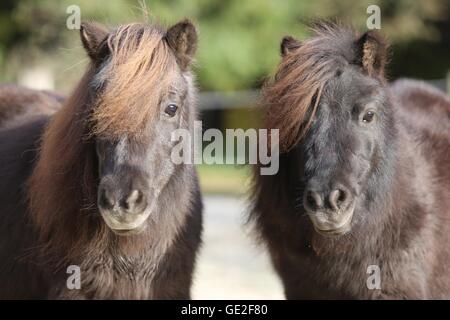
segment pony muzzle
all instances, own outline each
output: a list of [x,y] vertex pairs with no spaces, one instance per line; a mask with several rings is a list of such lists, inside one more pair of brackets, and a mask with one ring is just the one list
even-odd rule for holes
[[349,190],[343,187],[333,189],[329,192],[317,192],[310,189],[306,190],[304,195],[303,204],[304,208],[311,220],[316,231],[323,235],[331,236],[344,234],[350,231],[355,205],[355,199]]
[[354,210],[354,204],[351,207],[345,210],[341,210],[337,212],[322,212],[308,213],[308,215],[311,220],[314,227],[315,231],[322,235],[329,236],[336,236],[343,235],[347,233],[351,230],[351,226]]
[[145,230],[147,224],[147,220],[150,214],[150,209],[144,212],[139,214],[133,214],[132,216],[129,214],[118,215],[108,211],[100,210],[103,219],[108,227],[115,233],[119,235],[126,235],[137,234]]
[[134,189],[129,192],[124,193],[123,190],[118,190],[104,186],[99,189],[98,200],[98,208],[105,222],[110,229],[117,233],[122,235],[124,234],[137,233],[145,229],[146,222],[151,212],[148,207],[148,201],[142,190]]

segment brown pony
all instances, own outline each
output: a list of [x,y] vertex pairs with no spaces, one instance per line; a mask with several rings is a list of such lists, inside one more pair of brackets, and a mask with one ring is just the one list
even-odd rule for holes
[[0,204],[0,298],[110,299],[119,298],[144,299],[189,299],[194,265],[201,240],[202,220],[202,205],[195,167],[185,164],[175,164],[171,161],[172,131],[180,128],[191,130],[196,116],[194,101],[196,92],[189,67],[196,49],[197,35],[195,27],[187,19],[166,30],[156,25],[140,24],[123,25],[111,31],[96,23],[82,24],[81,39],[92,62],[77,87],[58,112],[50,117],[39,103],[34,107],[23,102],[28,92],[24,90],[9,91],[9,99],[2,98],[21,115],[21,121],[10,124],[11,116],[0,132]]
[[52,114],[60,108],[64,98],[56,93],[48,91],[39,91],[13,85],[2,85],[0,88],[0,128],[6,124],[9,126],[15,125],[23,116],[28,119],[31,114],[38,116],[44,114]]
[[450,196],[450,102],[445,95],[423,83],[410,80],[399,81],[390,87],[383,76],[387,53],[386,44],[382,37],[373,31],[360,35],[349,28],[336,24],[319,24],[313,29],[314,33],[311,39],[301,42],[291,37],[284,38],[281,45],[282,60],[273,79],[268,81],[263,90],[265,106],[265,127],[280,130],[280,170],[275,176],[262,176],[255,169],[252,219],[256,224],[261,241],[267,245],[274,265],[283,282],[286,296],[291,299],[309,298],[408,299],[450,298]]

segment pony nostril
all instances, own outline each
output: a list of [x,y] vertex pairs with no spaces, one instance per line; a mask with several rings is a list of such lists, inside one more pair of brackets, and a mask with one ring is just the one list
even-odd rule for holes
[[313,191],[307,191],[305,197],[305,204],[306,208],[313,211],[316,210],[321,207],[322,203],[320,195],[317,192]]
[[309,192],[308,192],[306,200],[307,200],[307,204],[312,207],[315,207],[316,205],[315,200],[311,193]]
[[131,192],[123,203],[122,206],[124,209],[131,211],[135,210],[139,205],[143,203],[143,194],[140,190],[136,190],[136,189]]
[[340,190],[337,191],[339,191],[338,202],[344,202],[346,199],[346,193],[344,191]]
[[115,204],[115,200],[113,196],[108,192],[104,189],[100,192],[99,202],[99,206],[105,209],[111,209],[113,208]]
[[338,189],[336,189],[332,191],[329,196],[329,202],[331,207],[335,210],[339,210],[347,198],[347,194],[344,190]]

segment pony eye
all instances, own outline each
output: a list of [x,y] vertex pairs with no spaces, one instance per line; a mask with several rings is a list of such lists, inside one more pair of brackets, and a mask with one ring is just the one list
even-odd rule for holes
[[369,123],[373,121],[375,114],[373,111],[367,111],[364,116],[362,120],[365,123]]
[[175,116],[176,113],[178,109],[178,106],[175,104],[170,104],[166,106],[165,111],[166,114],[171,117]]

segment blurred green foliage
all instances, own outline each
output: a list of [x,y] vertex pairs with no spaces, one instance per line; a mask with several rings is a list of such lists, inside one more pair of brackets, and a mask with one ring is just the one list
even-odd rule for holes
[[[199,25],[200,40],[196,71],[201,88],[205,90],[238,90],[258,87],[265,76],[272,72],[279,59],[279,42],[282,36],[289,34],[302,38],[308,36],[305,24],[316,19],[340,19],[364,31],[367,17],[366,8],[371,4],[380,4],[382,17],[382,30],[400,51],[400,57],[394,64],[395,75],[403,73],[414,76],[434,78],[443,77],[450,66],[449,53],[449,0],[435,0],[421,1],[405,0],[321,1],[281,0],[146,0],[145,4],[153,21],[159,21],[165,25],[170,25],[185,17],[189,17]],[[141,1],[126,0],[95,1],[91,0],[1,0],[0,5],[0,81],[15,82],[21,70],[37,65],[46,65],[55,72],[57,88],[64,91],[68,90],[80,76],[87,59],[82,51],[77,31],[66,29],[67,7],[74,4],[81,8],[82,20],[95,20],[110,26],[136,21],[142,21],[144,16]],[[420,52],[419,57],[429,61],[418,64],[411,52]]]

